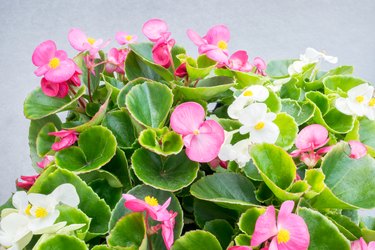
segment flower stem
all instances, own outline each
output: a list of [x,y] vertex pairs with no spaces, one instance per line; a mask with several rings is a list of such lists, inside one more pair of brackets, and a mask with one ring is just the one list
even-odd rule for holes
[[90,101],[93,102],[91,90],[91,81],[90,70],[88,70],[87,73],[87,78],[88,92]]

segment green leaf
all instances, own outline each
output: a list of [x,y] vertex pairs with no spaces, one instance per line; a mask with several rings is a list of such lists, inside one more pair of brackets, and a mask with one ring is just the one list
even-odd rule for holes
[[42,91],[40,87],[39,87],[28,95],[24,103],[24,114],[26,118],[33,120],[40,119],[56,113],[71,109],[75,106],[77,101],[85,92],[85,87],[83,86],[78,89],[78,90],[76,95],[71,99],[68,95],[64,98],[50,97],[45,95]]
[[264,102],[270,110],[272,112],[276,113],[280,112],[281,108],[281,101],[279,97],[272,91],[269,89],[268,88],[269,96]]
[[73,207],[62,205],[58,206],[58,208],[60,212],[60,214],[55,223],[62,222],[67,222],[67,225],[76,224],[86,224],[83,227],[75,231],[77,235],[78,238],[84,240],[88,230],[90,226],[90,222],[91,220],[85,213],[78,209]]
[[[84,52],[86,53],[81,53],[76,56],[77,57],[72,58],[82,71],[82,73],[80,77],[82,82],[84,83],[87,88],[88,84],[88,74],[90,74],[90,83],[91,93],[95,92],[99,86],[99,85],[101,78],[102,73],[104,69],[104,64],[102,64],[94,68],[95,75],[90,72],[89,73],[86,64],[84,60],[84,57],[88,55],[88,52]],[[95,63],[100,63],[102,59],[97,58],[96,60],[95,58]]]
[[122,186],[122,184],[118,178],[110,172],[99,169],[99,170],[92,171],[87,173],[84,173],[79,175],[81,179],[82,179],[87,183],[89,183],[96,180],[105,180],[108,184],[110,186],[114,188],[121,188]]
[[[375,177],[375,161],[371,156],[367,155],[359,159],[353,159],[349,157],[350,152],[350,148],[348,144],[344,142],[340,142],[330,150],[324,158],[321,167],[325,177],[326,192],[321,194],[313,199],[311,203],[316,208],[362,208],[369,209],[375,207],[375,184],[373,180]],[[331,191],[331,195],[345,204],[337,203],[335,199],[327,199],[327,191]]]
[[110,216],[110,209],[106,203],[102,200],[99,197],[86,183],[73,173],[63,169],[57,169],[51,166],[46,169],[36,181],[32,187],[29,192],[34,193],[48,194],[52,192],[55,188],[62,184],[66,183],[70,183],[75,187],[80,199],[80,204],[79,202],[78,208],[83,211],[86,215],[92,219],[91,222],[88,235],[86,236],[86,240],[90,239],[98,235],[102,235],[106,233],[108,229],[108,223]]
[[142,84],[134,86],[127,95],[126,100],[126,105],[131,115],[140,123],[146,126],[157,128],[161,128],[165,121],[172,106],[173,100],[173,96],[171,90],[166,86],[160,83],[153,83],[147,82]]
[[55,142],[56,137],[48,135],[48,133],[52,132],[56,132],[57,130],[56,126],[52,122],[44,125],[40,130],[37,136],[36,141],[36,145],[37,153],[39,157],[44,157],[47,153],[51,151],[52,144]]
[[116,150],[116,140],[111,131],[104,127],[100,126],[94,126],[87,129],[79,135],[78,143],[78,147],[74,146],[67,148],[57,152],[55,158],[56,163],[58,167],[72,171],[79,172],[88,172],[99,168],[109,162],[115,154]]
[[132,247],[131,246],[139,247],[147,241],[145,220],[144,219],[143,213],[130,213],[121,218],[116,224],[114,228],[111,230],[107,239],[108,244],[111,246]]
[[329,108],[329,101],[327,96],[319,92],[315,91],[312,91],[305,94],[306,98],[313,102],[319,109],[323,116],[328,112]]
[[136,176],[146,184],[162,190],[165,190],[174,192],[187,186],[193,182],[197,175],[199,168],[199,164],[188,159],[184,151],[176,155],[172,155],[167,158],[161,156],[145,149],[139,148],[132,156],[132,165]]
[[288,69],[288,67],[296,60],[294,59],[290,59],[288,60],[272,60],[267,63],[267,67],[266,72],[269,77],[276,78],[284,78],[289,76]]
[[139,137],[139,143],[145,148],[151,151],[160,155],[167,156],[173,154],[178,154],[182,149],[184,144],[181,136],[173,131],[169,131],[168,127],[164,127],[161,129],[155,129],[149,128],[142,131]]
[[112,102],[116,103],[117,102],[117,98],[120,92],[120,91],[124,86],[124,82],[121,81],[113,77],[105,76],[107,75],[102,74],[102,78],[104,79],[106,85],[105,85],[107,89],[111,89],[112,90],[111,97]]
[[352,241],[359,239],[362,235],[361,228],[353,222],[347,217],[343,215],[339,214],[336,214],[330,213],[326,215],[338,228],[342,234],[344,234],[346,238]]
[[59,131],[60,128],[61,130],[61,122],[57,115],[53,115],[37,120],[31,120],[29,130],[29,141],[30,155],[34,169],[39,173],[41,169],[35,164],[43,159],[37,154],[37,137],[42,128],[47,124],[51,123],[55,125]]
[[328,94],[334,92],[344,95],[349,90],[354,87],[366,82],[365,80],[351,76],[345,75],[337,75],[335,76],[330,76],[324,79],[323,82],[325,89],[326,94]]
[[107,180],[103,179],[98,179],[88,183],[88,185],[92,188],[94,192],[98,194],[100,198],[104,199],[106,203],[110,206],[111,210],[113,208],[121,198],[122,193],[122,189],[120,188],[113,187],[109,184]]
[[200,55],[195,61],[192,57],[187,57],[185,61],[186,61],[186,67],[189,79],[189,80],[193,80],[202,79],[209,75],[211,71],[215,67],[217,63],[214,61],[210,59],[205,55]]
[[236,79],[236,81],[237,83],[235,87],[238,89],[242,89],[247,87],[251,85],[255,85],[262,84],[265,80],[265,78],[251,72],[246,72],[236,71],[232,70],[233,73]]
[[318,212],[307,208],[300,208],[298,213],[304,220],[307,225],[310,236],[310,241],[309,250],[334,249],[346,250],[350,250],[350,242],[340,233],[338,229],[334,224],[334,223]]
[[305,173],[305,179],[310,186],[310,190],[307,191],[304,196],[305,197],[309,199],[310,199],[321,193],[324,190],[325,186],[324,182],[325,176],[322,171],[321,169],[307,169]]
[[198,82],[197,86],[195,88],[191,87],[177,86],[172,90],[175,96],[175,99],[182,99],[186,101],[199,101],[203,100],[208,101],[216,97],[225,92],[234,86],[233,79],[229,77],[223,76],[214,76],[216,77],[207,78]]
[[365,144],[369,146],[373,149],[375,149],[375,136],[374,138],[375,130],[375,121],[370,120],[366,118],[362,118],[359,122],[359,131],[358,129],[359,137],[360,141]]
[[363,216],[360,221],[361,233],[366,242],[375,241],[375,217],[369,216]]
[[315,106],[309,102],[300,103],[295,100],[289,99],[281,99],[282,107],[281,111],[287,113],[295,119],[295,121],[298,125],[302,125],[304,123],[308,121],[313,117],[314,113]]
[[236,236],[234,240],[235,241],[235,245],[238,246],[249,246],[249,245],[251,241],[251,237],[248,235],[244,234],[240,234]]
[[119,94],[117,98],[117,104],[119,108],[126,108],[126,97],[129,92],[134,86],[147,82],[156,82],[149,79],[143,77],[139,77],[126,83],[126,85],[121,89]]
[[196,182],[192,185],[190,191],[193,196],[199,199],[214,202],[219,205],[227,208],[242,211],[247,208],[252,207],[258,204],[254,194],[255,188],[251,181],[245,177],[239,174],[233,173],[217,173],[202,178]]
[[250,152],[251,158],[253,159],[254,163],[267,186],[271,189],[275,196],[282,200],[296,200],[303,194],[300,192],[295,193],[287,191],[292,187],[293,181],[296,176],[296,167],[292,158],[287,152],[280,148],[276,146],[271,144],[264,144],[257,144],[251,147]]
[[[143,199],[147,196],[153,196],[158,200],[159,204],[163,204],[169,198],[171,198],[171,202],[167,209],[177,212],[177,216],[175,218],[174,237],[175,241],[181,235],[183,224],[183,213],[182,209],[178,200],[172,193],[152,188],[152,187],[144,185],[139,185],[130,190],[128,193],[133,195],[139,199]],[[109,228],[112,229],[118,220],[123,216],[134,212],[124,207],[124,199],[121,199],[113,210],[111,220],[110,218]],[[166,249],[160,231],[157,233],[152,235],[150,238],[153,248],[162,250]],[[149,218],[148,222],[151,227],[159,223]]]
[[232,227],[226,220],[220,219],[216,219],[206,223],[204,227],[204,230],[209,232],[213,234],[219,241],[222,248],[226,249],[231,241],[234,232]]
[[88,248],[85,243],[85,242],[73,236],[61,234],[55,234],[57,235],[52,235],[45,240],[40,243],[36,248],[36,250],[52,250],[50,249],[57,250],[64,250],[68,249],[81,250],[88,250]]
[[195,230],[197,231],[190,231],[176,241],[173,245],[171,249],[172,250],[208,250],[206,249],[215,250],[222,250],[222,249],[219,242],[216,238],[215,236],[208,232],[199,230]]
[[286,150],[290,149],[293,145],[298,133],[298,126],[293,117],[285,113],[278,113],[275,120],[273,122],[279,127],[280,133],[275,144],[281,147]]
[[102,125],[108,128],[112,132],[116,139],[118,146],[123,149],[131,148],[137,138],[135,129],[133,125],[130,117],[128,113],[122,110],[117,110],[119,111],[114,111],[107,113],[103,121]]
[[241,215],[241,216],[238,223],[239,229],[244,233],[248,235],[252,235],[254,231],[256,222],[259,216],[263,214],[265,211],[265,209],[263,208],[251,208],[249,209]]
[[167,73],[166,72],[161,66],[157,65],[156,64],[153,68],[149,65],[139,56],[132,50],[128,53],[128,54],[126,58],[125,65],[125,69],[126,75],[129,80],[133,80],[142,77],[158,81],[162,80],[162,77],[156,72],[161,72],[159,71],[165,72],[165,75],[168,79],[165,80],[171,80],[172,75]]

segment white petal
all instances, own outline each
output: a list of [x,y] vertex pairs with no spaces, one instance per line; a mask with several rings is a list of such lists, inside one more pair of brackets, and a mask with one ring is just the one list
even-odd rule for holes
[[65,221],[61,222],[60,222],[47,227],[36,230],[33,232],[35,235],[46,234],[50,234],[58,232],[66,226],[67,222]]
[[361,116],[365,115],[366,111],[366,107],[365,103],[359,103],[356,101],[349,100],[347,101],[349,109],[351,110],[352,114],[359,116]]
[[261,85],[255,85],[251,86],[244,91],[249,90],[253,93],[252,98],[252,99],[256,101],[261,102],[265,101],[269,96],[269,92],[267,88]]
[[239,117],[239,120],[242,124],[251,126],[256,124],[259,120],[263,120],[267,112],[267,108],[266,104],[262,103],[254,103],[245,108],[241,113]]
[[271,122],[276,119],[276,114],[272,112],[268,112],[265,117],[265,120]]
[[[56,203],[54,201],[49,195],[40,194],[36,193],[32,193],[28,194],[28,199],[31,204],[34,208],[39,207],[47,208],[51,207],[52,203]],[[55,206],[57,204],[54,204],[54,205]]]
[[72,184],[67,183],[59,186],[51,193],[51,196],[58,202],[60,202],[72,207],[77,207],[80,201],[76,189]]
[[231,105],[229,105],[227,112],[229,116],[230,117],[234,119],[238,119],[238,117],[240,113],[244,108],[247,101],[246,99],[242,98],[238,97],[240,98],[235,99]]
[[353,115],[352,111],[351,110],[348,105],[348,99],[344,98],[340,98],[342,97],[338,98],[337,98],[335,102],[335,106],[337,110],[338,110],[342,113],[346,114],[347,115]]
[[374,88],[367,83],[364,83],[352,88],[347,92],[349,98],[354,99],[358,96],[365,96],[369,94],[370,98],[372,96],[374,89]]
[[58,217],[60,213],[59,210],[55,210],[51,212],[44,218],[39,218],[31,219],[29,226],[30,230],[33,231],[34,234],[36,234],[36,232],[43,232],[43,230],[47,229],[52,226]]
[[13,249],[15,250],[19,250],[23,249],[29,244],[32,239],[33,235],[32,232],[29,232],[22,237],[23,238],[18,239],[15,245],[11,248],[9,250]]
[[366,110],[365,116],[370,120],[375,120],[375,107],[368,107]]
[[3,218],[7,216],[12,213],[16,213],[20,212],[16,209],[10,208],[6,208],[2,210],[1,213],[1,218]]
[[288,67],[288,71],[289,75],[293,75],[296,74],[301,73],[303,68],[306,64],[305,62],[301,61],[298,61],[300,60],[294,62]]
[[336,64],[338,62],[338,58],[333,56],[324,55],[324,60],[332,64]]
[[71,232],[79,229],[85,226],[87,224],[73,224],[66,226],[62,228],[57,231],[58,234],[67,234]]
[[24,210],[25,210],[28,205],[28,200],[27,193],[24,191],[18,191],[13,195],[12,202],[13,206],[19,210],[23,211]]
[[250,132],[250,140],[255,143],[264,143],[262,142],[271,143],[275,143],[278,137],[279,133],[279,128],[275,124],[271,122],[267,122],[263,128],[259,130],[257,130],[255,129]]
[[303,61],[308,64],[311,63],[315,63],[319,61],[322,57],[323,54],[320,52],[314,49],[309,47],[310,48],[306,48],[305,54],[301,55],[300,58]]
[[13,213],[3,218],[0,223],[0,227],[5,233],[13,235],[16,239],[18,234],[19,234],[23,235],[27,233],[27,226],[29,223],[29,219],[25,216],[21,214],[17,213]]

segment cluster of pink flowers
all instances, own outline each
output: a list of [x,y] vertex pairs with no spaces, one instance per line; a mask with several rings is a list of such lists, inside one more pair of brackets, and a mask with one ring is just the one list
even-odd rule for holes
[[41,83],[41,87],[44,94],[48,96],[55,97],[63,98],[68,94],[69,90],[69,85],[80,86],[81,82],[79,76],[82,72],[72,59],[68,58],[67,53],[63,50],[57,50],[55,42],[50,40],[48,40],[38,45],[34,51],[32,57],[32,61],[34,65],[38,67],[34,73],[38,76],[42,76]]
[[[321,158],[323,154],[327,153],[333,147],[331,146],[322,147],[329,141],[327,129],[321,125],[317,124],[312,124],[302,129],[299,133],[296,139],[295,144],[297,149],[290,153],[292,157],[297,157],[310,168],[313,168],[318,162]],[[367,148],[361,142],[352,140],[348,142],[351,148],[351,152],[350,157],[354,159],[358,159],[362,157],[367,154]]]
[[[165,245],[168,250],[170,249],[174,241],[174,235],[175,217],[179,214],[171,210],[167,210],[167,209],[171,201],[170,197],[163,205],[159,205],[157,199],[153,197],[146,196],[144,200],[138,199],[132,195],[128,194],[124,194],[123,197],[125,200],[124,206],[130,210],[134,212],[146,212],[146,217],[147,233],[150,235],[155,233],[161,229],[162,231],[162,235]],[[150,227],[148,224],[148,217],[152,218],[154,221],[161,222],[158,225]]]

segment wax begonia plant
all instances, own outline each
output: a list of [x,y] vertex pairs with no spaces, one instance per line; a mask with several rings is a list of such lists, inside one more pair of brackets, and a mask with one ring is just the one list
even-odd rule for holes
[[375,217],[365,210],[375,209],[375,109],[374,88],[371,83],[353,75],[353,66],[341,66],[322,71],[323,63],[337,64],[338,58],[309,47],[296,59],[266,61],[251,51],[240,50],[232,51],[228,45],[230,38],[230,28],[221,24],[210,27],[204,37],[189,28],[186,36],[199,48],[197,58],[187,52],[172,35],[172,31],[163,19],[154,18],[145,22],[141,31],[149,42],[142,42],[138,35],[121,30],[108,39],[93,39],[76,27],[67,32],[68,41],[78,54],[70,56],[51,40],[44,41],[36,48],[31,58],[42,85],[28,95],[24,104],[24,115],[30,120],[29,139],[31,161],[36,173],[30,176],[22,176],[16,182],[18,190],[0,209],[0,249],[83,249],[104,250],[123,249],[182,250],[189,249],[218,250],[223,249],[238,250],[373,249],[375,242]]

